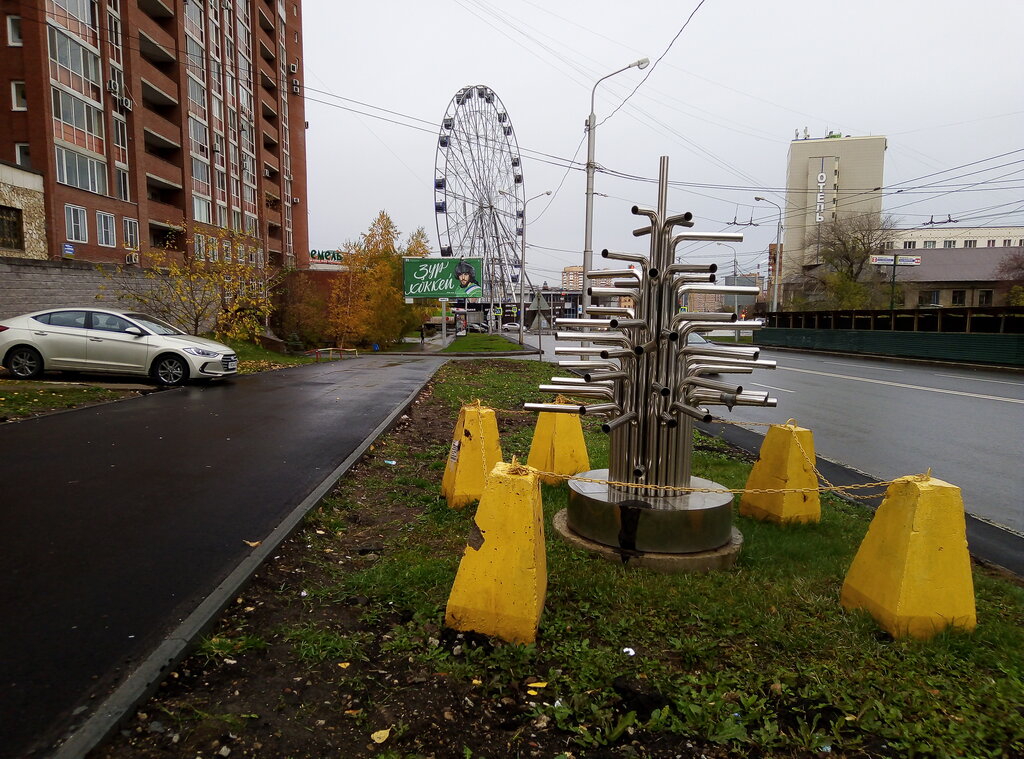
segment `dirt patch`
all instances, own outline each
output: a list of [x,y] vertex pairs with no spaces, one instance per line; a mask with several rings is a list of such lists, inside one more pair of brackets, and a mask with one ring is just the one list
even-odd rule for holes
[[[282,545],[226,613],[207,642],[164,681],[157,692],[113,738],[90,754],[93,759],[136,759],[143,757],[667,757],[722,757],[720,750],[667,735],[634,740],[625,732],[616,745],[582,748],[534,707],[543,696],[542,673],[511,681],[501,672],[478,678],[457,677],[443,667],[452,657],[438,657],[436,667],[397,643],[404,633],[414,637],[406,643],[421,650],[446,652],[456,659],[505,645],[474,634],[459,634],[435,624],[412,623],[407,612],[388,611],[361,593],[336,593],[339,575],[373,567],[383,554],[401,549],[403,531],[423,510],[402,497],[404,485],[395,484],[393,496],[361,497],[389,466],[387,458],[396,448],[409,452],[444,449],[450,442],[456,413],[433,397],[429,385],[397,428],[362,458],[336,489],[332,497],[356,507],[340,510],[342,522],[333,532],[314,519]],[[617,682],[624,710],[649,715],[660,697],[646,691],[642,682]],[[402,481],[441,481],[437,462],[426,456],[404,468]],[[501,436],[533,425],[532,415],[500,414]],[[457,557],[462,551],[447,532],[438,532],[428,550]]]

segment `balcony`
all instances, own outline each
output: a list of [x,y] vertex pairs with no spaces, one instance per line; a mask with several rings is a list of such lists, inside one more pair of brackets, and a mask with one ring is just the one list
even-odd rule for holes
[[147,15],[155,20],[163,22],[174,18],[174,12],[173,8],[162,0],[138,0],[138,7]]
[[274,33],[275,27],[271,13],[268,13],[268,10],[262,7],[258,7],[258,20],[260,28],[272,35]]
[[258,41],[259,43],[259,50],[261,58],[266,61],[273,63],[276,61],[276,54],[272,46],[272,43],[269,43],[263,39],[261,35]]
[[170,35],[152,29],[146,30],[140,27],[139,32],[139,50],[142,57],[158,67],[175,65],[177,59],[174,53],[174,47]]
[[272,69],[263,64],[259,65],[259,73],[260,83],[264,90],[276,97],[278,90],[279,84],[273,73]]
[[279,132],[277,128],[268,122],[264,122],[261,126],[263,137],[263,147],[275,155],[277,151],[279,143]]
[[169,78],[155,71],[149,71],[146,77],[141,77],[141,99],[147,105],[158,111],[162,109],[178,107],[179,103],[177,96],[175,83]]
[[180,159],[180,152],[182,147],[180,143],[180,130],[173,130],[168,123],[168,131],[175,131],[179,141],[158,132],[148,125],[144,127],[144,144],[146,153],[157,157],[165,161],[174,163]]
[[265,98],[260,98],[261,114],[264,120],[265,120],[276,126],[278,118],[278,113],[275,107],[276,104],[273,104]]

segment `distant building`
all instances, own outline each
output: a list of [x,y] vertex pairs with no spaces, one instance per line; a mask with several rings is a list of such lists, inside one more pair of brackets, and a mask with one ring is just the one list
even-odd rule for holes
[[784,296],[799,287],[805,268],[820,263],[820,225],[841,217],[871,214],[881,218],[884,157],[886,137],[851,137],[831,133],[823,138],[811,138],[806,136],[791,141],[788,159],[785,203],[783,210],[784,235],[781,274]]
[[[901,230],[891,248],[891,255],[920,258],[920,265],[897,265],[895,280],[902,295],[896,304],[908,308],[927,306],[962,307],[1006,305],[1008,292],[1012,284],[999,276],[996,269],[1007,256],[1017,252],[1024,253],[1024,227],[990,227],[962,228],[937,226],[923,229]],[[881,273],[891,276],[892,266],[880,266]]]
[[567,290],[582,290],[583,282],[583,266],[568,266],[562,269],[561,278],[561,288]]

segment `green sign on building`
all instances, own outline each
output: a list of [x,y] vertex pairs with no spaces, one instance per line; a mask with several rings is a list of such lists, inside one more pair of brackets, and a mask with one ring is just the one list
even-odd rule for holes
[[414,298],[478,298],[482,296],[482,258],[404,258],[403,263],[404,296]]

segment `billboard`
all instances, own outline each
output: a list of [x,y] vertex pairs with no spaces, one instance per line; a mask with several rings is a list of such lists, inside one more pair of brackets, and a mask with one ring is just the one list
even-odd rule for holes
[[408,298],[477,298],[482,296],[482,258],[403,258],[403,273],[404,295]]

